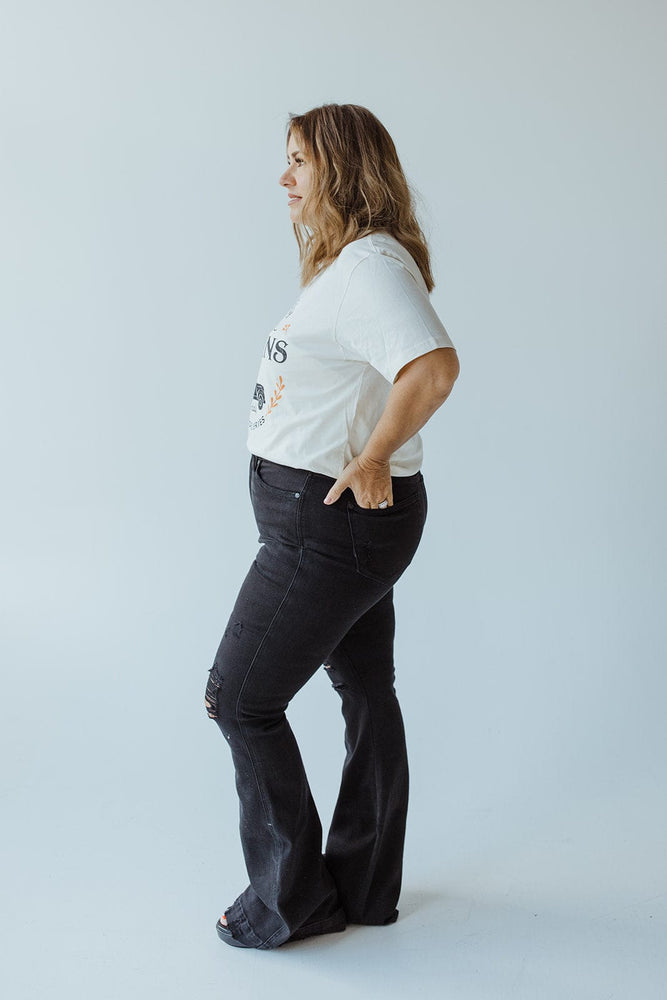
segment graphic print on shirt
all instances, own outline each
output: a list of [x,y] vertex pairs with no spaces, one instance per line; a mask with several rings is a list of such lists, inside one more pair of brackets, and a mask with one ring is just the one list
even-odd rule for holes
[[[286,385],[284,380],[280,374],[276,380],[265,412],[262,412],[266,404],[266,390],[263,384],[256,383],[251,404],[251,410],[249,422],[249,430],[255,430],[264,424],[268,416],[279,403],[283,395]],[[262,358],[282,365],[287,361],[288,353],[288,343],[285,339],[273,335],[279,332],[277,326],[268,337]],[[286,332],[291,325],[288,321],[279,328],[281,333]],[[293,310],[290,310],[284,319],[288,317]]]
[[[284,363],[287,359],[287,342],[283,339],[278,340],[276,337],[269,336],[264,351],[264,357],[277,363]],[[287,324],[282,330],[286,330],[291,324]]]
[[272,394],[268,409],[267,410],[267,415],[273,410],[280,400],[282,396],[282,392],[285,387],[285,383],[281,375],[276,382],[275,389]]
[[265,394],[264,387],[261,383],[257,383],[255,387],[251,408],[255,413],[257,410],[261,411],[265,403]]
[[[331,477],[335,481],[349,462],[362,452],[381,417],[397,373],[412,360],[438,348],[454,347],[430,300],[426,282],[413,256],[388,232],[378,231],[347,243],[337,257],[300,291],[291,311],[258,336],[258,372],[248,384],[249,398],[255,392],[246,443],[251,453],[277,463]],[[408,477],[419,470],[422,459],[422,440],[417,432],[391,454],[391,475]]]

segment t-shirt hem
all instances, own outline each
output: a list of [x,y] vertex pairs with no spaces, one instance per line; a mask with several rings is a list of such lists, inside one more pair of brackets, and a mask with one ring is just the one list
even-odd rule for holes
[[434,338],[427,338],[416,344],[411,344],[403,353],[393,360],[392,372],[391,377],[385,372],[380,373],[392,384],[400,370],[408,363],[436,349],[445,348],[449,348],[453,345],[448,344],[444,344]]

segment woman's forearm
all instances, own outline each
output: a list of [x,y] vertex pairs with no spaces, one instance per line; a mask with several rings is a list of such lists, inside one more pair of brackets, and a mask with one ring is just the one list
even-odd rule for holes
[[350,461],[322,501],[326,504],[334,503],[347,488],[351,489],[358,505],[370,508],[377,507],[380,502],[392,500],[392,485],[390,471],[390,456],[421,428],[448,397],[459,372],[458,359],[454,348],[439,348],[411,361],[397,375],[380,418],[361,453]]
[[452,347],[434,351],[414,360],[399,373],[388,396],[384,411],[358,458],[361,464],[365,461],[386,463],[397,449],[421,429],[449,395],[459,372],[458,360]]

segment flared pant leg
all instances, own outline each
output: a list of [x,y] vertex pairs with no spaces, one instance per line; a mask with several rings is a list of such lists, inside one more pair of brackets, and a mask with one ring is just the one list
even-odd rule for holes
[[408,763],[403,721],[394,685],[395,677],[393,650],[395,626],[392,588],[356,622],[329,656],[325,665],[334,688],[341,697],[345,728],[346,755],[340,789],[327,840],[325,855],[327,867],[334,877],[342,904],[350,923],[385,924],[393,921],[400,892],[409,786]]
[[[351,921],[384,923],[397,896],[402,848],[407,780],[402,722],[393,690],[393,611],[390,588],[414,555],[423,525],[425,506],[419,493],[380,528],[363,524],[351,529],[349,500],[328,507],[321,502],[333,480],[312,473],[267,463],[273,479],[260,479],[258,459],[251,466],[251,495],[262,544],[241,588],[209,674],[206,694],[210,717],[215,718],[232,752],[240,807],[240,833],[250,884],[227,910],[227,922],[234,936],[253,948],[274,948],[305,927],[326,929],[331,922],[339,924],[346,900]],[[322,829],[296,741],[284,713],[291,699],[323,663],[329,665],[331,679],[350,686],[343,703],[349,743],[345,774],[330,836],[331,866],[341,874],[341,891],[322,851]],[[350,880],[365,858],[370,864],[359,900],[353,900]],[[373,801],[373,816],[348,822],[356,784],[356,802]],[[373,630],[383,628],[382,656],[369,655]],[[377,894],[393,859],[394,867],[389,886]],[[369,563],[369,537],[375,545],[375,562]],[[376,613],[362,621],[379,602]],[[389,550],[382,542],[391,537]]]

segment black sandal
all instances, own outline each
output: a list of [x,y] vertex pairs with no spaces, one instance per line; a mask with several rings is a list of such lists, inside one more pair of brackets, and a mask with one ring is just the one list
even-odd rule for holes
[[216,927],[217,933],[221,940],[232,946],[242,948],[248,948],[252,946],[238,940],[233,937],[231,930],[226,924],[221,923],[220,919],[217,920]]
[[[321,921],[306,924],[295,930],[285,943],[301,940],[313,936],[317,936],[329,933],[341,932],[346,929],[347,923],[344,912],[340,908],[333,916]],[[216,930],[219,937],[223,942],[234,947],[245,948],[251,948],[255,946],[241,941],[234,937],[230,928],[218,919],[216,926]]]

